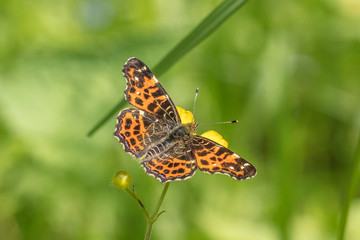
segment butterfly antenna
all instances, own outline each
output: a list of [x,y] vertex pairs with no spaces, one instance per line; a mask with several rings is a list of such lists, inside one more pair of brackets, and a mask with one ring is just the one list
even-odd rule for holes
[[233,120],[231,121],[216,122],[202,122],[198,124],[221,124],[234,123],[238,123],[238,120]]
[[195,122],[194,118],[195,114],[196,101],[199,90],[199,88],[197,88],[195,94],[193,108],[193,112],[192,110],[193,116],[193,122]]

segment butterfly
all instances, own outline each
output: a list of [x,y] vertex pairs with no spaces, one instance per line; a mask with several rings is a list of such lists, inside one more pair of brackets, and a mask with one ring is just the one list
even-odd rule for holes
[[188,179],[193,176],[197,168],[204,172],[212,174],[225,174],[237,180],[244,180],[256,176],[256,170],[254,166],[238,155],[227,148],[212,140],[195,134],[197,126],[195,122],[187,123],[182,123],[178,111],[170,97],[157,79],[148,67],[140,60],[136,58],[130,58],[125,64],[123,68],[123,74],[126,80],[127,86],[124,92],[126,101],[134,107],[126,108],[119,113],[115,130],[114,135],[123,146],[126,151],[141,161],[141,164],[147,174],[153,176],[163,183],[171,181]]

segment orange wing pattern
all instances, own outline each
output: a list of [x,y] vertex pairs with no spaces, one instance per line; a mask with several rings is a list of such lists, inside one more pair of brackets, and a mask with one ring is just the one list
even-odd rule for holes
[[250,178],[256,175],[256,168],[244,159],[223,146],[211,140],[201,136],[193,135],[194,130],[198,124],[191,123],[182,125],[177,109],[166,92],[150,70],[143,62],[135,58],[131,58],[124,64],[123,73],[127,82],[127,86],[125,90],[125,97],[128,102],[135,107],[122,110],[117,118],[117,123],[114,135],[124,147],[125,151],[133,155],[142,161],[141,164],[148,175],[152,175],[163,183],[170,181],[183,180],[192,177],[198,167],[202,171],[212,174],[218,173],[228,175],[237,180],[242,180]]
[[126,152],[128,152],[138,158],[142,157],[146,154],[148,146],[153,142],[164,137],[166,137],[167,133],[163,131],[163,127],[160,122],[152,115],[148,113],[138,109],[134,108],[128,108],[121,111],[117,119],[117,123],[114,135],[123,145]]
[[248,179],[256,175],[256,168],[244,159],[223,146],[216,143],[209,139],[199,136],[194,136],[193,142],[194,154],[196,158],[197,165],[200,170],[212,174],[219,173],[228,175],[233,178],[237,180],[243,180]]
[[152,175],[163,183],[170,181],[180,180],[184,180],[193,176],[197,168],[194,155],[190,148],[182,142],[177,142],[173,147],[166,151],[160,154],[156,157],[150,160],[146,161],[146,160],[141,163],[145,170],[148,175]]
[[149,113],[160,119],[165,119],[173,121],[179,123],[181,123],[178,113],[174,104],[164,89],[150,70],[143,62],[136,58],[130,58],[125,64],[123,70],[124,77],[126,78],[127,83],[127,87],[124,91],[126,100],[132,105]]

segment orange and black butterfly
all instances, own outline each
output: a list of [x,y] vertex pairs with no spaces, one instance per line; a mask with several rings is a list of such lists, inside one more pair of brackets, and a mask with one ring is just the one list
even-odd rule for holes
[[256,176],[256,170],[254,166],[227,148],[207,138],[195,134],[197,123],[182,123],[178,112],[170,97],[157,79],[147,66],[140,60],[136,58],[131,58],[124,64],[123,73],[127,82],[127,86],[124,93],[127,101],[135,107],[125,109],[120,112],[117,118],[117,123],[114,135],[124,147],[125,151],[139,159],[147,174],[152,175],[163,183],[176,180],[184,180],[193,176],[197,168],[204,172],[212,174],[218,173],[228,175],[237,180],[244,180]]

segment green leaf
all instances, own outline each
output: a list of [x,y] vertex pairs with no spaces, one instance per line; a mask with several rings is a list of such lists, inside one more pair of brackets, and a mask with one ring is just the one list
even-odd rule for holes
[[354,161],[352,166],[350,168],[351,171],[349,184],[346,186],[348,186],[348,190],[346,198],[341,212],[339,225],[338,236],[337,240],[343,240],[345,235],[345,232],[347,224],[347,220],[351,204],[352,201],[358,190],[359,183],[360,179],[360,132],[359,132],[357,141],[357,147],[355,151]]
[[[196,27],[181,41],[170,51],[165,56],[153,69],[153,71],[158,78],[161,75],[169,69],[178,61],[192,49],[198,45],[208,37],[212,33],[226,20],[248,0],[226,0],[217,7],[206,17],[202,20],[198,26]],[[91,136],[110,118],[123,107],[126,103],[124,99],[122,99],[89,131],[87,135]]]
[[154,73],[159,76],[165,72],[170,68],[180,59],[192,49],[199,44],[204,40],[212,33],[226,20],[248,0],[227,0],[223,2],[216,8],[196,27],[178,44],[156,65],[154,69]]

